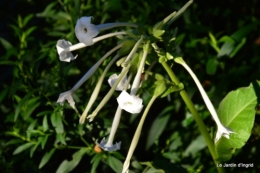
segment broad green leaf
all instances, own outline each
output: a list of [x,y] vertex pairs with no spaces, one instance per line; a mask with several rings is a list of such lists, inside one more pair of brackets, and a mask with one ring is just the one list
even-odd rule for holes
[[26,143],[22,145],[15,149],[15,152],[14,150],[13,155],[17,154],[29,148],[34,145],[35,145],[35,143],[29,142],[27,143]]
[[118,159],[110,155],[108,155],[107,161],[109,166],[117,173],[121,173],[123,168],[123,163]]
[[[216,144],[215,148],[218,156],[218,160],[222,161],[226,161],[230,159],[235,149],[243,147],[251,135],[251,131],[253,126],[255,115],[255,107],[257,104],[257,99],[256,92],[252,84],[248,87],[243,87],[229,93],[221,102],[219,106],[218,112],[219,118],[223,125],[233,130],[237,134],[231,134],[229,139],[222,137]],[[258,81],[258,86],[260,83]]]
[[150,129],[148,134],[146,146],[146,150],[147,150],[151,147],[155,140],[159,138],[159,137],[162,133],[164,129],[165,129],[169,119],[171,115],[174,108],[173,106],[168,106],[170,107],[166,107],[156,118],[153,122]]
[[65,160],[61,163],[56,172],[57,173],[67,173],[73,170],[79,163],[83,156],[86,152],[86,148],[83,148],[79,150],[72,155],[72,159],[71,161]]
[[49,161],[51,157],[54,153],[56,149],[57,148],[53,148],[52,150],[51,148],[51,151],[45,153],[41,160],[40,164],[39,165],[39,169],[40,169]]

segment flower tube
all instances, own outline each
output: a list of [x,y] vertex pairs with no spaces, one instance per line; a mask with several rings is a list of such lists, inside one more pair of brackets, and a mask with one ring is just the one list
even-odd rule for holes
[[119,123],[121,117],[122,109],[118,106],[114,119],[112,125],[108,141],[106,142],[104,137],[101,142],[97,144],[99,147],[107,151],[114,151],[119,150],[121,145],[121,141],[113,145],[113,142],[114,136],[118,127]]
[[[83,43],[79,43],[72,45],[70,42],[63,39],[59,39],[56,45],[57,51],[59,55],[60,60],[63,61],[70,62],[72,60],[76,59],[77,55],[75,58],[72,54],[71,51],[74,51],[88,46],[90,46]],[[93,39],[93,43],[95,43],[104,39],[115,36],[121,35],[125,35],[127,33],[125,32],[114,32],[116,33],[111,33],[98,37],[97,37]]]
[[81,78],[79,82],[77,82],[75,86],[70,90],[60,94],[58,99],[57,102],[58,104],[59,102],[62,106],[64,103],[66,99],[74,109],[75,109],[75,103],[73,99],[72,94],[88,79],[96,70],[103,61],[114,52],[123,46],[120,44],[105,54],[95,65],[91,67],[87,73]]

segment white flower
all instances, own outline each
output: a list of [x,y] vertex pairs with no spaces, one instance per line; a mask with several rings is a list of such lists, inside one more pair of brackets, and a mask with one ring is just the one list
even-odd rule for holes
[[182,58],[175,58],[174,61],[182,65],[189,73],[193,79],[197,86],[207,107],[217,125],[218,130],[217,131],[215,139],[215,143],[223,136],[229,139],[230,132],[231,133],[235,133],[235,132],[228,128],[223,126],[219,119],[215,109],[213,105],[205,91],[198,79],[197,77],[186,63]]
[[121,145],[121,141],[113,145],[112,143],[108,143],[104,140],[106,139],[104,137],[100,143],[97,143],[98,146],[104,150],[109,151],[115,151],[120,149]]
[[[117,88],[115,90],[119,91],[123,91],[125,86],[127,82],[127,76],[124,76],[123,78],[117,86]],[[116,74],[114,74],[110,76],[108,80],[109,85],[112,87],[113,87],[117,80],[119,76]],[[130,88],[130,85],[127,87]]]
[[122,109],[118,106],[113,122],[110,133],[109,138],[107,143],[105,140],[105,138],[103,138],[101,142],[98,144],[97,145],[103,149],[107,151],[112,151],[119,150],[121,145],[121,142],[117,143],[113,145],[113,141],[116,131],[118,127],[119,123],[121,117]]
[[88,45],[92,45],[94,44],[93,39],[95,37],[99,34],[99,31],[95,24],[91,24],[91,20],[92,18],[91,16],[89,17],[82,17],[79,19],[77,21],[75,28],[75,32],[76,36],[80,42],[85,44]]
[[58,41],[56,45],[57,50],[59,55],[59,59],[62,61],[71,62],[69,61],[73,60],[77,58],[77,55],[74,57],[72,53],[69,51],[64,50],[68,48],[73,45],[71,44],[72,43],[63,39],[62,39],[58,40]]
[[222,136],[229,139],[230,132],[231,133],[235,133],[235,132],[228,128],[224,126],[220,123],[221,124],[218,124],[217,128],[218,128],[215,139],[215,144],[221,137]]
[[70,90],[65,92],[64,92],[60,94],[58,99],[57,102],[58,104],[59,102],[62,106],[64,104],[65,100],[67,100],[72,108],[75,109],[75,104],[74,100],[72,96],[72,91]]
[[133,114],[138,113],[140,113],[143,107],[142,103],[142,99],[139,98],[134,95],[130,95],[124,90],[123,90],[117,99],[117,101],[119,105],[120,108],[123,109],[128,112]]
[[120,23],[109,23],[97,25],[91,24],[91,22],[92,16],[84,16],[77,20],[77,22],[75,28],[75,32],[76,36],[81,43],[83,43],[88,46],[91,45],[92,45],[96,42],[92,39],[97,36],[101,30],[111,29],[111,28],[123,26],[138,27],[138,25],[129,23],[122,22]]

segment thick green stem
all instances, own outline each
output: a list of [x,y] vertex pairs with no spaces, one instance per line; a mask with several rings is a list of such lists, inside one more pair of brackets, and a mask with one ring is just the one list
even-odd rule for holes
[[[188,108],[192,114],[198,126],[200,131],[204,138],[211,154],[219,173],[225,173],[225,171],[222,167],[218,167],[217,165],[221,163],[220,162],[216,160],[217,158],[213,141],[210,136],[204,123],[198,113],[193,103],[190,99],[186,91],[185,90],[181,90],[180,93],[181,96]],[[178,85],[180,83],[178,79],[172,70],[166,62],[161,62],[162,65],[167,72],[173,82]]]

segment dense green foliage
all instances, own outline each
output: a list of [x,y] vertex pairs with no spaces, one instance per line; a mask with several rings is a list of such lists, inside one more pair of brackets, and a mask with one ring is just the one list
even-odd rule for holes
[[[80,56],[70,63],[60,62],[55,45],[58,39],[68,39],[74,44],[78,42],[74,33],[74,29],[77,19],[83,16],[94,16],[93,23],[127,22],[136,23],[142,26],[146,31],[151,33],[154,25],[174,11],[178,11],[186,2],[178,0],[148,1],[99,0],[93,1],[89,0],[28,1],[21,1],[15,0],[11,2],[1,1],[0,26],[0,73],[0,172],[8,173],[19,172],[100,172],[120,172],[135,131],[141,116],[123,113],[116,135],[115,140],[122,141],[122,148],[115,152],[98,151],[94,143],[101,140],[104,136],[108,136],[117,105],[116,99],[111,99],[102,109],[92,123],[87,122],[83,125],[79,125],[79,115],[66,102],[63,107],[56,103],[59,94],[72,88],[77,81],[107,52],[118,44],[118,38],[110,38],[97,43],[90,47],[72,52]],[[196,74],[206,90],[215,107],[219,108],[218,112],[223,123],[238,133],[243,133],[243,137],[227,139],[222,138],[217,145],[218,154],[224,163],[253,163],[255,167],[243,168],[233,167],[225,168],[227,172],[256,172],[260,167],[259,151],[260,141],[260,119],[259,114],[255,114],[255,108],[259,110],[260,98],[259,82],[260,78],[260,40],[259,19],[260,15],[259,2],[255,0],[238,2],[234,0],[222,1],[209,1],[195,0],[180,18],[172,23],[166,32],[172,34],[177,26],[178,31],[175,50],[166,50],[182,56]],[[139,142],[132,158],[131,170],[135,172],[149,171],[182,172],[217,172],[216,166],[194,119],[179,95],[177,91],[155,101],[145,121]],[[170,66],[183,84],[190,97],[212,136],[214,136],[216,126],[209,113],[193,80],[184,69],[173,61],[169,61]],[[73,95],[80,114],[84,111],[94,88],[100,76],[112,57],[109,57],[82,87]],[[107,74],[94,107],[98,105],[110,88],[105,82],[110,75],[121,70],[114,64]],[[156,73],[161,73],[165,78],[167,74],[160,64],[156,64],[154,68]],[[227,108],[228,103],[244,107],[242,111],[236,107]],[[148,104],[150,95],[143,95],[144,105]],[[158,43],[161,48],[168,49],[165,45]],[[242,116],[246,116],[251,120],[244,120]],[[118,93],[114,93],[112,97],[117,98]],[[237,125],[236,121],[244,123]],[[109,33],[105,30],[102,34]],[[232,143],[237,144],[235,148]]]

